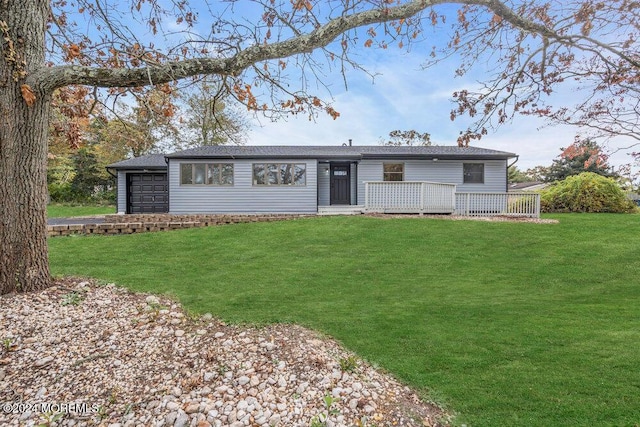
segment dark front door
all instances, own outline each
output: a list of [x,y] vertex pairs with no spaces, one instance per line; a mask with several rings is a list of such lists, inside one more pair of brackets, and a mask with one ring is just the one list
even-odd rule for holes
[[330,205],[350,204],[350,164],[334,164],[332,163],[330,167]]
[[148,213],[164,213],[168,212],[168,196],[167,173],[142,173],[140,174],[127,174],[127,213],[133,214]]

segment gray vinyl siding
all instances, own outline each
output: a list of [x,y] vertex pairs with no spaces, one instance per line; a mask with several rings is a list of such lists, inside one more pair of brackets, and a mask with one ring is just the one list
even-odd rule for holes
[[318,165],[318,206],[330,206],[330,175],[329,171],[330,165],[329,163],[322,163]]
[[[317,163],[316,159],[287,159],[233,160],[205,159],[192,160],[186,159],[170,159],[169,174],[170,213],[174,214],[205,213],[217,214],[230,213],[252,214],[257,213],[317,213],[318,192],[317,191],[318,179]],[[306,163],[306,186],[253,186],[252,181],[252,163]],[[180,163],[234,163],[234,186],[196,186],[180,184]]]
[[[391,161],[377,160],[362,160],[358,166],[358,204],[365,204],[364,181],[383,181],[383,163],[404,163],[404,181],[426,181],[456,184],[456,192],[506,192],[506,160],[441,160],[437,161],[427,160],[395,160]],[[484,163],[484,184],[463,184],[463,163]]]
[[357,175],[358,177],[357,170],[357,164],[352,163],[350,167],[350,204],[353,205],[357,205]]
[[117,171],[117,192],[116,209],[118,214],[126,214],[126,171]]

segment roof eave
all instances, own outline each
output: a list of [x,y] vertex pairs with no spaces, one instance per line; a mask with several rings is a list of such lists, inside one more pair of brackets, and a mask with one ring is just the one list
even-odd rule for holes
[[154,166],[134,165],[128,165],[130,166],[125,165],[119,166],[114,165],[110,165],[105,167],[108,169],[119,170],[166,170],[167,166]]

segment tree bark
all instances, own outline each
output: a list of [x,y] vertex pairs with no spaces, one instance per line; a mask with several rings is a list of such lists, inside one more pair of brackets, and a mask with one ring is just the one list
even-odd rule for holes
[[45,55],[45,30],[49,9],[49,0],[31,0],[26,4],[20,1],[6,0],[0,2],[0,294],[33,291],[48,287],[51,283],[48,261],[46,217],[47,190],[46,186],[47,134],[51,99],[48,93],[33,93],[36,99],[27,103],[22,91],[29,95],[28,88],[23,85],[28,75],[44,67]]

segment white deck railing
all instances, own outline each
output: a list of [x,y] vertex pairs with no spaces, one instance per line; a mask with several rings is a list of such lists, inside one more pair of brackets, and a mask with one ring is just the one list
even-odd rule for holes
[[464,216],[510,216],[531,217],[538,218],[540,214],[540,195],[536,193],[525,192],[517,193],[500,193],[494,192],[472,193],[456,193],[456,184],[451,184],[420,181],[365,181],[365,212],[395,213],[453,213]]
[[365,210],[369,212],[408,213],[453,213],[455,209],[455,184],[451,184],[417,181],[365,181]]
[[520,193],[456,193],[456,214],[466,216],[515,216],[540,218],[540,194],[527,192]]

